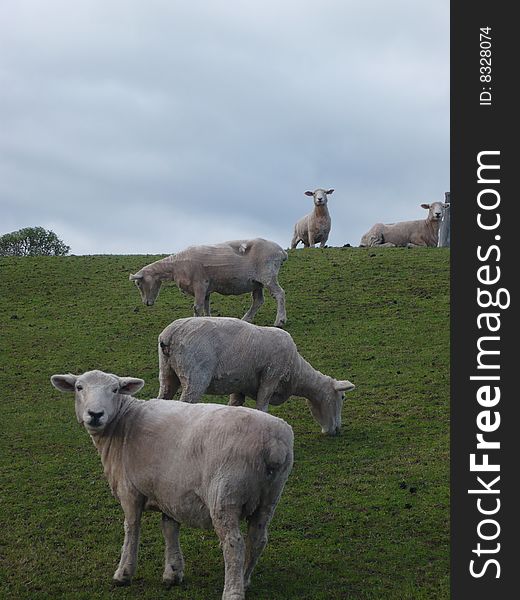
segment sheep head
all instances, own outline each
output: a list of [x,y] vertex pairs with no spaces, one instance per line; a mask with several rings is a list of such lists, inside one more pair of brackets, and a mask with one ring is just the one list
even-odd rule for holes
[[137,273],[129,275],[129,280],[133,281],[138,289],[143,303],[148,306],[153,306],[159,293],[162,282],[160,278],[151,274],[147,274],[142,270]]
[[444,213],[444,209],[450,205],[448,203],[440,202],[434,202],[430,204],[425,203],[420,205],[423,208],[429,211],[428,215],[427,220],[433,221],[437,221],[441,220]]
[[328,203],[328,198],[327,196],[333,193],[334,189],[325,190],[320,188],[313,191],[306,191],[304,195],[313,197],[315,206],[324,206]]
[[119,377],[115,375],[95,370],[87,372],[82,375],[64,374],[56,374],[51,377],[51,383],[58,390],[64,392],[73,392],[75,396],[75,409],[78,422],[84,425],[88,432],[92,434],[98,434],[102,432],[118,411],[120,404],[120,395],[130,395],[139,391],[144,386],[144,380],[130,377]]

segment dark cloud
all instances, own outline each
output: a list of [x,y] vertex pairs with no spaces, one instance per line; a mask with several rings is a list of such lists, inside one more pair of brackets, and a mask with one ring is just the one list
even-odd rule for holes
[[5,0],[0,7],[0,109],[5,125],[0,132],[0,199],[2,215],[1,233],[34,224],[53,228],[78,253],[148,253],[176,251],[188,244],[260,235],[288,245],[294,221],[312,207],[302,192],[317,187],[335,187],[329,206],[333,217],[332,245],[355,244],[373,222],[422,217],[420,203],[442,198],[449,184],[449,2],[315,0],[211,3],[203,2],[77,0],[73,3],[54,0]]

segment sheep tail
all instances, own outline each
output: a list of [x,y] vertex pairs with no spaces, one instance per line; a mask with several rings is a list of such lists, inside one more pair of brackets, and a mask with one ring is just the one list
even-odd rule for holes
[[167,357],[171,356],[170,355],[170,348],[169,344],[164,343],[161,339],[159,342],[159,343],[161,350],[162,353]]

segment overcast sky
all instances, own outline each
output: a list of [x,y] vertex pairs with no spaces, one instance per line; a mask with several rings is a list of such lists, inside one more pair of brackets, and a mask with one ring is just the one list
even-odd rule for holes
[[1,0],[0,11],[0,235],[31,225],[54,230],[70,247],[73,254],[173,253],[191,244],[261,236],[289,246],[294,222],[312,209],[312,200],[303,194],[318,187],[336,189],[328,201],[333,224],[329,245],[358,244],[361,236],[375,221],[390,222],[427,216],[418,204],[442,199],[449,188],[449,0],[192,0],[184,2],[173,0]]

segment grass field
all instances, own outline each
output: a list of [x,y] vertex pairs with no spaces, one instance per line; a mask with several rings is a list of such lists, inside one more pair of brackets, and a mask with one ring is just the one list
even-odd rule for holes
[[[348,394],[343,410],[343,434],[336,438],[323,437],[303,400],[296,397],[269,412],[287,420],[295,431],[295,464],[271,526],[269,542],[253,576],[248,600],[330,599],[430,600],[449,597],[449,249],[382,249],[333,248],[291,251],[279,279],[287,294],[288,329],[303,356],[324,373],[356,383],[356,390]],[[123,539],[122,512],[103,477],[101,463],[87,433],[76,423],[72,395],[59,394],[49,383],[50,374],[68,372],[78,373],[95,368],[145,379],[146,385],[137,397],[153,398],[158,391],[157,334],[174,319],[191,315],[192,299],[182,295],[175,286],[163,289],[155,307],[145,308],[127,275],[159,256],[75,256],[63,258],[0,259],[0,409],[2,428],[0,439],[0,598],[113,598],[218,600],[223,587],[223,560],[215,533],[184,528],[180,535],[186,562],[185,583],[169,592],[161,587],[163,544],[158,513],[147,513],[143,521],[140,556],[136,578],[130,588],[114,588],[111,583]],[[240,316],[247,310],[249,296],[225,297],[212,295],[213,315]],[[275,314],[275,301],[268,296],[256,319],[257,325],[272,325]],[[207,397],[208,401],[226,402],[225,398]]]

